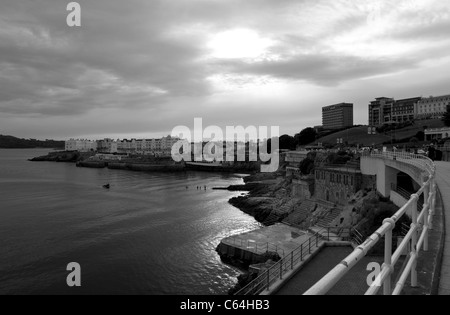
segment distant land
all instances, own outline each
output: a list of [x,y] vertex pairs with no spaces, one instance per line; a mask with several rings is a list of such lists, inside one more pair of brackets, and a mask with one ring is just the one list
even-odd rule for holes
[[22,139],[7,135],[0,135],[0,148],[6,148],[10,149],[17,148],[45,148],[60,149],[64,149],[65,145],[65,141],[46,140],[26,139]]

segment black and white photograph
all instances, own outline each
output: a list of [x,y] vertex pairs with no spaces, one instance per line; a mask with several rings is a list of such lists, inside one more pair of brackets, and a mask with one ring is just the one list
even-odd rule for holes
[[441,0],[0,0],[0,295],[127,295],[158,296],[151,305],[173,311],[206,313],[244,311],[274,312],[296,305],[309,295],[450,295],[450,51],[450,1]]

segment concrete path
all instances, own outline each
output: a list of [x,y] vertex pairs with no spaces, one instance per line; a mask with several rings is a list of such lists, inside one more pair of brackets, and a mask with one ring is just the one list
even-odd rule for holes
[[295,275],[289,281],[284,284],[276,294],[277,295],[300,295],[307,291],[310,288],[353,251],[353,247],[347,246],[349,247],[326,247],[321,251]]
[[445,220],[444,224],[446,233],[445,234],[444,249],[443,258],[440,277],[439,290],[439,295],[450,295],[450,162],[435,162],[437,167],[436,174],[436,181],[438,186],[441,193],[444,208]]

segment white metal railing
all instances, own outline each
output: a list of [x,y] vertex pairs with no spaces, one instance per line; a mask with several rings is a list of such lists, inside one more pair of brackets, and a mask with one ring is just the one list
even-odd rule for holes
[[329,241],[339,241],[344,240],[353,241],[352,229],[348,228],[332,228],[330,227],[317,231],[303,243],[266,270],[262,272],[252,281],[238,291],[235,295],[258,295],[265,291],[270,292],[270,288],[278,281],[286,277],[286,274],[294,270],[301,263],[324,242]]
[[[339,264],[307,291],[304,295],[321,295],[325,294],[354,266],[358,263],[379,240],[385,237],[385,251],[384,263],[380,273],[376,278],[372,286],[366,291],[366,295],[375,295],[382,286],[384,295],[399,295],[403,288],[407,279],[410,274],[412,287],[417,287],[417,262],[419,253],[421,249],[428,251],[428,234],[430,229],[432,229],[432,221],[435,209],[436,198],[435,165],[431,160],[424,156],[400,152],[383,152],[381,153],[368,153],[363,155],[362,158],[373,158],[392,159],[415,166],[419,170],[427,174],[427,180],[423,184],[419,191],[412,195],[408,202],[391,217],[384,220],[382,226],[359,246]],[[411,210],[412,216],[412,224],[407,234],[394,253],[392,253],[392,233],[396,223],[408,210]],[[394,268],[400,257],[410,247],[409,258],[406,266],[401,273],[398,281],[395,285],[394,290],[391,289],[392,283],[391,278]],[[418,209],[417,204],[420,195],[424,194],[424,204],[422,209]],[[417,210],[421,210],[419,214]]]

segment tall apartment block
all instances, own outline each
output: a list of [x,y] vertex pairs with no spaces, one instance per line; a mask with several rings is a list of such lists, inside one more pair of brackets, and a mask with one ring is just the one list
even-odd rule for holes
[[328,129],[338,129],[353,126],[353,103],[341,103],[335,105],[327,106],[322,108],[322,118],[323,128]]

